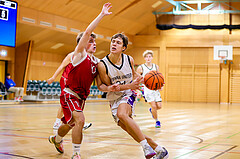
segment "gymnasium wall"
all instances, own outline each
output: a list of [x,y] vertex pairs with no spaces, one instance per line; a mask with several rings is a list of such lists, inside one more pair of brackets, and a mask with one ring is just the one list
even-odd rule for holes
[[[192,30],[194,29],[180,30],[174,29],[165,31],[161,31],[156,28],[154,23],[143,30],[132,39],[133,45],[125,52],[133,57],[136,65],[144,63],[144,60],[142,54],[146,49],[150,49],[154,51],[154,58],[153,62],[159,65],[161,71],[165,77],[166,84],[161,94],[164,101],[200,102],[214,102],[229,103],[240,102],[240,97],[239,93],[236,93],[240,88],[239,66],[240,60],[239,61],[240,41],[239,39],[240,31],[234,29],[231,33],[229,30]],[[36,80],[45,80],[52,76],[66,55],[49,52],[34,51],[34,46],[31,55],[27,79]],[[191,24],[202,25],[209,24],[216,25],[229,24],[229,15],[209,15],[207,18],[202,15],[197,15],[195,16],[180,16],[174,20],[175,24],[184,25]],[[213,45],[234,45],[234,56],[233,65],[229,62],[225,65],[213,60]],[[34,15],[30,18],[41,20],[41,19],[49,18],[49,16],[36,16],[39,14],[27,14],[33,10],[25,10],[19,13],[20,17],[27,15]],[[233,15],[232,18],[233,19],[232,24],[240,24],[240,19],[238,15]],[[170,23],[171,21],[166,19],[162,22]],[[106,45],[105,50],[109,51],[109,45]],[[111,30],[108,35],[112,34]],[[55,80],[59,80],[60,76],[59,77]],[[14,60],[10,61],[14,63]]]
[[[15,49],[11,47],[1,46],[0,47],[0,52],[1,50],[5,50],[7,51],[7,55],[5,56],[1,56],[0,54],[0,60],[3,61],[2,64],[2,66],[4,61],[4,64],[6,60],[8,63],[8,69],[7,67],[8,73],[12,74],[11,75],[11,78],[14,79],[14,71],[15,55]],[[3,71],[0,71],[0,75],[3,79],[0,82],[5,82],[5,71],[1,70]]]
[[[166,83],[164,90],[161,93],[164,101],[199,102],[212,102],[229,103],[240,102],[240,96],[238,92],[240,88],[239,66],[240,62],[238,58],[240,47],[239,30],[234,30],[231,32],[228,30],[192,30],[194,29],[180,30],[175,29],[164,31],[154,29],[155,23],[141,32],[140,35],[135,36],[133,43],[134,47],[131,51],[131,55],[135,58],[135,63],[139,64],[144,62],[142,56],[143,50],[155,48],[154,52],[157,54],[156,58],[153,62],[157,63],[160,67],[160,71],[164,74]],[[213,25],[228,24],[229,17],[225,15],[217,15],[215,16],[211,15],[205,20],[202,15],[190,17],[186,16],[179,17],[174,21],[180,24],[185,25],[190,23],[198,25],[211,24]],[[226,64],[219,64],[219,61],[213,61],[213,45],[233,45],[234,49],[233,53],[234,57],[233,64],[229,62]],[[234,16],[232,24],[240,24],[239,16],[235,15]]]
[[[30,61],[29,71],[27,79],[30,80],[46,80],[51,77],[60,65],[62,61],[65,57],[67,55],[61,54],[57,54],[53,53],[45,52],[32,51],[32,53]],[[59,81],[61,76],[60,74],[55,81]]]

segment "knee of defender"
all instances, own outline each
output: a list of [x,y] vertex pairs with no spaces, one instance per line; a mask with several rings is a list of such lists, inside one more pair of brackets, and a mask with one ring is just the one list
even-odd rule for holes
[[85,121],[84,119],[78,119],[76,120],[75,121],[75,125],[82,126],[84,125]]

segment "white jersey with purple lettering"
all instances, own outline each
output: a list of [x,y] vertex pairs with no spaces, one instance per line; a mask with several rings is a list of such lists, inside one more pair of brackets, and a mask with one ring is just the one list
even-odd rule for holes
[[[133,78],[132,66],[130,61],[130,57],[127,55],[122,53],[121,55],[122,57],[122,61],[121,65],[116,65],[111,62],[108,56],[108,55],[101,60],[105,66],[107,75],[108,75],[111,81],[111,84],[113,84],[117,83],[121,85],[126,84],[128,84],[132,82]],[[117,92],[108,92],[107,97],[108,101],[109,100],[113,117],[117,123],[119,120],[117,117],[117,110],[118,106],[122,103],[126,103],[129,104],[134,110],[134,103],[136,95],[135,92],[130,89],[126,90]]]
[[[106,72],[109,77],[111,81],[111,84],[113,84],[117,83],[121,85],[126,84],[128,84],[132,82],[133,77],[132,68],[130,60],[130,57],[127,55],[122,53],[121,55],[122,57],[122,61],[121,65],[116,65],[111,62],[108,56],[110,55],[105,56],[101,61],[104,63],[106,70]],[[111,101],[115,100],[122,96],[126,91],[118,91],[120,92],[108,92],[107,97],[108,100]],[[127,90],[127,91],[131,91],[132,90]]]

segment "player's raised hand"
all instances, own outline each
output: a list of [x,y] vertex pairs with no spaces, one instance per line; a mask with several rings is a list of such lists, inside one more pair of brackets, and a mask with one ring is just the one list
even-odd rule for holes
[[111,3],[107,2],[109,3],[105,3],[103,6],[101,14],[102,13],[104,15],[109,15],[113,13],[108,11],[112,8],[112,7]]
[[112,92],[120,91],[120,87],[119,84],[114,84],[110,86],[109,87],[109,91]]

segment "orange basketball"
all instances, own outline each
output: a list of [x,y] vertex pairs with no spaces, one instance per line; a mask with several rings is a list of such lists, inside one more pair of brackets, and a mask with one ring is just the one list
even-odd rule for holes
[[145,75],[144,80],[144,82],[145,86],[151,90],[156,90],[161,89],[162,85],[163,87],[164,82],[164,78],[162,74],[160,72],[156,71],[153,71],[155,70],[149,72]]

